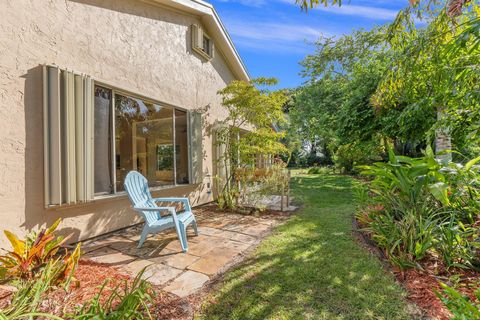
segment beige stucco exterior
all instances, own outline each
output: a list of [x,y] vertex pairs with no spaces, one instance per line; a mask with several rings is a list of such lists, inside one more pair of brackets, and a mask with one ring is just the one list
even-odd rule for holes
[[[204,119],[208,122],[226,116],[216,92],[235,78],[246,78],[238,72],[240,66],[229,58],[234,52],[222,52],[221,45],[217,46],[214,59],[208,62],[195,54],[190,47],[190,25],[194,23],[205,25],[209,20],[212,29],[212,19],[206,20],[195,13],[197,2],[191,11],[165,6],[169,2],[125,0],[2,0],[0,4],[0,121],[0,229],[7,229],[22,235],[26,230],[49,224],[58,218],[62,218],[61,230],[75,234],[75,240],[87,238],[140,222],[131,209],[126,196],[119,196],[74,206],[44,209],[43,189],[42,64],[52,64],[91,76],[95,79],[132,92],[185,109],[193,109],[211,106]],[[202,184],[171,188],[156,192],[153,196],[188,195],[195,205],[213,200],[206,190],[206,181]],[[204,171],[212,172],[212,140],[205,132],[203,143],[205,157],[203,163]],[[0,248],[6,245],[6,238],[0,234]],[[210,30],[213,35],[220,34],[221,29]],[[199,9],[208,11],[208,6]],[[228,43],[223,42],[223,47],[227,47]]]

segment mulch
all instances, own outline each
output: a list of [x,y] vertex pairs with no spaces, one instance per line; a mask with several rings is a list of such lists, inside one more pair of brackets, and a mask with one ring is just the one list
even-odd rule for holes
[[[447,270],[440,260],[432,257],[419,262],[419,268],[415,268],[402,270],[390,263],[385,253],[379,248],[375,244],[368,234],[362,232],[358,221],[354,218],[354,232],[358,241],[369,251],[380,259],[387,270],[393,272],[396,279],[407,292],[407,300],[419,308],[422,314],[430,319],[443,320],[451,319],[452,315],[444,305],[435,292],[442,292],[440,282],[454,287],[465,296],[478,303],[474,293],[480,287],[480,273],[475,271],[459,269],[454,268]],[[454,284],[451,279],[456,279]]]
[[[87,260],[80,260],[74,275],[75,279],[68,291],[62,288],[54,288],[46,293],[42,301],[38,311],[52,314],[63,317],[66,313],[71,313],[90,301],[100,293],[102,287],[104,287],[100,297],[100,302],[104,303],[108,298],[114,289],[118,286],[122,287],[133,282],[133,278],[119,271],[117,268]],[[187,301],[164,291],[152,285],[154,299],[150,311],[154,319],[176,319],[180,320],[192,318],[192,309]],[[15,291],[14,287],[8,286],[0,286],[0,309],[5,309],[10,305],[13,293]]]
[[[100,293],[100,302],[102,303],[106,301],[115,288],[124,286],[132,283],[134,279],[113,266],[88,260],[81,259],[74,273],[74,279],[68,291],[62,288],[53,288],[45,294],[38,311],[53,314],[61,317],[68,313],[74,312],[90,301]],[[153,301],[152,306],[149,311],[154,319],[167,320],[183,320],[192,319],[195,311],[200,308],[204,298],[215,285],[217,281],[212,281],[197,294],[182,298],[164,291],[159,287],[152,285]],[[286,212],[267,210],[261,212],[247,209],[241,211],[237,210],[231,211],[219,209],[216,205],[205,205],[195,209],[207,215],[213,215],[233,213],[254,216],[258,218],[283,220],[291,216],[293,212]],[[12,286],[6,285],[0,285],[0,309],[4,309],[10,306],[13,294],[16,289]],[[114,304],[119,302],[115,300]]]

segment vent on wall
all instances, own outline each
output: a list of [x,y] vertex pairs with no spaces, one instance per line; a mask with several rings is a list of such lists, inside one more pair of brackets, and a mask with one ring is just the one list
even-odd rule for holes
[[93,80],[88,76],[76,74],[70,71],[62,70],[55,66],[44,66],[43,71],[44,146],[44,165],[45,203],[46,207],[67,204],[71,204],[93,200],[93,183],[94,179],[93,164],[93,120]]
[[192,49],[200,55],[207,60],[211,60],[214,56],[214,45],[212,40],[204,31],[200,26],[194,24],[191,26],[192,44]]

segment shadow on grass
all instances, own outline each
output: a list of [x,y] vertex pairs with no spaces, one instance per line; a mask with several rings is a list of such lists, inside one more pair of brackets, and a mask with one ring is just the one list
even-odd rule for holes
[[279,227],[274,234],[265,240],[251,257],[238,267],[226,274],[220,289],[210,296],[199,317],[205,319],[408,319],[403,298],[404,293],[394,281],[393,276],[384,271],[379,261],[359,246],[352,237],[352,215],[355,209],[351,194],[351,190],[356,182],[347,176],[316,175],[314,176],[299,176],[294,179],[292,185],[296,199],[304,205],[303,209],[287,223]]

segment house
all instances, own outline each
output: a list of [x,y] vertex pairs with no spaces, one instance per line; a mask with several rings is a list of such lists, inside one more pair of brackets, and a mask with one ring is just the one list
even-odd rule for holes
[[[198,0],[8,0],[0,2],[0,24],[0,137],[0,211],[1,227],[22,235],[27,230],[49,224],[62,217],[61,229],[67,233],[73,233],[76,241],[85,239],[135,224],[141,221],[133,212],[123,188],[123,179],[130,170],[138,170],[148,178],[154,196],[189,196],[194,206],[212,201],[211,182],[214,166],[212,138],[207,125],[226,116],[216,92],[234,79],[250,80],[246,69],[215,9],[208,3]],[[1,235],[0,247],[5,247],[6,239]]]

